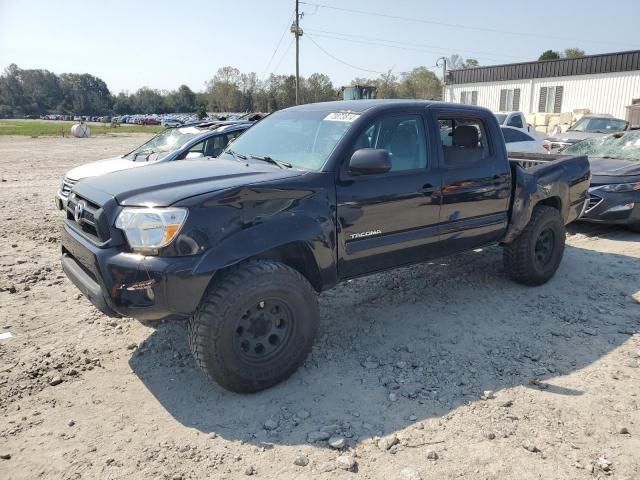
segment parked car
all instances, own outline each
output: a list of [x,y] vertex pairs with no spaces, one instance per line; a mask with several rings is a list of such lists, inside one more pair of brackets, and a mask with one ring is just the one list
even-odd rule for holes
[[565,132],[556,134],[546,138],[544,142],[545,148],[549,151],[561,152],[565,148],[588,138],[599,137],[611,133],[629,130],[630,127],[628,122],[624,120],[615,118],[610,115],[604,114],[590,114],[582,117]]
[[66,208],[69,193],[73,186],[81,179],[117,171],[130,169],[188,158],[215,157],[219,155],[230,141],[234,139],[251,126],[254,122],[244,121],[240,122],[214,122],[180,128],[165,130],[131,152],[120,156],[89,163],[73,168],[66,173],[56,194],[55,201],[58,208],[62,210]]
[[505,112],[495,112],[494,114],[500,126],[505,126],[509,127],[516,128],[524,132],[531,132],[531,126],[526,122],[526,118],[523,112],[519,111],[507,111]]
[[517,128],[502,126],[501,129],[506,144],[507,152],[519,152],[542,153],[547,153],[547,150],[543,146],[543,141]]
[[640,131],[635,131],[622,132],[601,137],[588,139],[566,148],[563,153],[569,154],[588,155],[592,173],[589,205],[580,220],[592,222],[626,225],[632,230],[640,233]]
[[171,118],[166,118],[161,120],[161,125],[168,127],[178,127],[184,124],[183,123],[183,122],[179,120]]
[[[351,278],[495,243],[503,245],[505,270],[516,282],[538,286],[552,278],[564,255],[565,225],[578,217],[588,201],[589,169],[588,158],[530,154],[509,160],[496,119],[488,109],[466,105],[421,101],[357,100],[304,105],[272,113],[234,141],[216,161],[177,162],[85,179],[73,187],[62,234],[62,268],[75,285],[105,314],[155,320],[170,315],[189,316],[189,345],[200,368],[226,388],[238,392],[255,392],[284,380],[302,364],[317,334],[319,318],[317,294]],[[443,122],[452,128],[452,146],[443,146],[438,133]]]

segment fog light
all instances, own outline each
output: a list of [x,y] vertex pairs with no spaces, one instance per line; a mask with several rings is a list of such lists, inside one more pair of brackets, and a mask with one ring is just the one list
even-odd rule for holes
[[627,203],[629,204],[624,204],[615,206],[608,209],[604,212],[602,213],[616,212],[625,211],[633,209],[635,205],[634,203]]
[[120,286],[120,290],[126,290],[130,291],[150,289],[156,282],[155,279],[144,280],[146,281],[136,282],[128,285],[124,284]]

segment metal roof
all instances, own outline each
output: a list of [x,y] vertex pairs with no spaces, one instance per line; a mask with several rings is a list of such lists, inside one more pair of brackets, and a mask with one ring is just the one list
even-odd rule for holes
[[593,55],[588,55],[583,57],[518,63],[481,67],[454,70],[447,72],[446,84],[461,84],[530,79],[608,73],[633,71],[640,70],[640,50]]

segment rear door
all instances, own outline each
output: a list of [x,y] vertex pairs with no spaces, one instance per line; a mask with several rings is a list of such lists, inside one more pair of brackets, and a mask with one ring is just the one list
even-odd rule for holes
[[441,160],[442,182],[442,203],[440,213],[441,228],[440,233],[441,249],[444,254],[464,250],[499,240],[506,230],[511,189],[511,172],[504,150],[502,135],[496,122],[481,110],[451,109],[432,109],[433,123],[441,129],[439,155]]
[[[384,113],[361,128],[356,140],[342,160],[336,187],[339,229],[338,266],[340,278],[347,278],[403,264],[413,263],[437,255],[436,247],[438,234],[440,175],[437,168],[437,152],[427,137],[425,119],[422,109],[411,110],[403,109],[401,113]],[[357,176],[348,171],[348,162],[353,152],[361,148],[386,149],[391,153],[392,170],[384,174]]]

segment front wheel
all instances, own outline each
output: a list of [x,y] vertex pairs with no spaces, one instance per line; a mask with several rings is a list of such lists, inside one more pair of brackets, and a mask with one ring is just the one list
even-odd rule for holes
[[559,211],[552,207],[539,205],[534,208],[530,221],[518,237],[512,242],[504,246],[503,255],[504,266],[509,276],[520,283],[532,286],[544,284],[553,276],[558,268],[563,256],[566,236],[565,226]]
[[189,321],[189,344],[196,362],[207,375],[228,390],[241,393],[255,392],[272,386],[288,378],[304,361],[311,348],[318,329],[319,317],[317,295],[305,277],[295,270],[283,264],[272,261],[250,261],[221,273],[220,279],[215,279],[198,308]]

